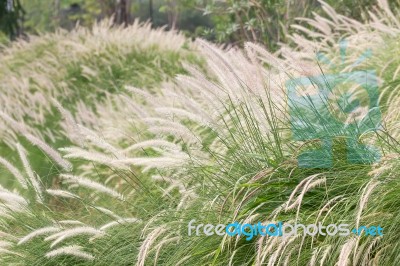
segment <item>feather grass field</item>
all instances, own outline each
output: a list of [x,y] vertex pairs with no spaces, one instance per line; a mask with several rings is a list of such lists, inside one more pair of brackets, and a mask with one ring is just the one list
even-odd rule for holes
[[[400,185],[396,172],[400,166],[398,116],[400,59],[399,55],[400,23],[398,11],[390,10],[385,0],[381,0],[375,10],[371,10],[369,22],[363,23],[342,16],[322,1],[325,17],[301,18],[302,24],[292,26],[298,31],[289,37],[294,44],[282,44],[278,51],[271,53],[259,44],[246,43],[244,48],[220,47],[203,40],[189,41],[178,33],[152,29],[149,25],[136,23],[126,28],[115,28],[103,21],[91,29],[79,28],[71,32],[58,32],[19,42],[1,52],[0,76],[2,87],[0,119],[2,141],[0,163],[1,174],[0,201],[0,265],[398,265],[400,244],[398,216]],[[378,79],[382,124],[379,130],[354,137],[361,142],[373,144],[382,154],[380,161],[373,164],[350,164],[344,160],[346,150],[342,140],[336,140],[332,148],[335,155],[332,168],[300,168],[296,159],[302,150],[316,146],[315,141],[294,141],[291,129],[286,82],[292,78],[350,72],[365,69],[374,69]],[[268,223],[281,221],[314,224],[346,223],[352,226],[379,224],[384,230],[384,236],[306,236],[297,234],[284,238],[261,236],[246,241],[245,236],[188,236],[188,222],[194,219],[199,223],[228,224],[236,221],[242,224]],[[341,42],[345,38],[347,43],[347,57],[343,57]],[[324,54],[329,61],[316,57],[317,52]],[[370,51],[368,59],[360,61],[366,51]]]

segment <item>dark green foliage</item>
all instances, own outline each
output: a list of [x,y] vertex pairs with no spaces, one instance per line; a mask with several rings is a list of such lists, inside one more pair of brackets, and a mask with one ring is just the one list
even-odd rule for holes
[[17,36],[21,34],[21,30],[20,23],[23,16],[25,12],[19,0],[0,0],[0,30],[6,34],[12,39],[16,38]]
[[[219,42],[232,42],[241,44],[246,41],[259,42],[265,44],[271,49],[277,48],[277,44],[281,42],[288,42],[286,31],[290,31],[290,25],[295,23],[297,17],[310,17],[313,12],[319,13],[323,13],[320,2],[316,0],[300,0],[296,1],[284,0],[234,0],[218,1],[210,0],[203,6],[204,14],[209,15],[214,25],[204,30],[203,35],[209,39]],[[367,11],[372,9],[377,3],[373,0],[343,0],[339,1],[333,0],[324,1],[334,8],[338,13],[359,21],[361,21],[367,17]],[[391,1],[390,5],[393,8],[399,5],[398,1]]]

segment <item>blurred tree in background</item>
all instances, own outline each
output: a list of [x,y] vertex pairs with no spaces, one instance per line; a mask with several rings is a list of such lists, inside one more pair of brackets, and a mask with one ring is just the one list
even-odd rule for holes
[[[290,30],[290,25],[294,23],[296,18],[310,16],[312,12],[319,13],[323,12],[319,0],[47,0],[0,0],[2,4],[1,10],[2,30],[8,34],[16,34],[18,27],[17,21],[23,13],[20,2],[27,11],[23,25],[26,32],[35,33],[54,30],[60,26],[67,29],[73,28],[77,23],[88,26],[101,19],[113,16],[115,24],[130,24],[135,18],[144,21],[150,20],[154,27],[165,26],[169,29],[177,29],[192,37],[201,37],[219,43],[242,44],[246,41],[260,42],[272,49],[276,49],[278,42],[289,42],[285,38],[285,31]],[[375,5],[377,0],[325,0],[341,14],[358,20],[368,19],[367,12]],[[7,6],[9,1],[13,2],[13,12],[7,12]],[[393,8],[399,5],[399,0],[389,1]]]
[[125,24],[132,21],[131,15],[132,11],[131,4],[132,0],[50,0],[46,1],[40,0],[20,0],[27,11],[24,23],[24,27],[27,32],[34,33],[53,31],[58,27],[62,27],[67,29],[71,29],[78,23],[85,26],[91,26],[94,22],[104,18],[114,16],[114,20],[116,24]]
[[21,23],[23,16],[25,12],[21,5],[20,0],[0,0],[0,29],[4,34],[8,35],[11,40],[16,38],[22,33],[21,28]]
[[95,22],[104,18],[114,16],[114,20],[116,24],[122,24],[131,23],[136,18],[145,21],[150,20],[155,27],[166,26],[170,29],[174,28],[185,31],[193,35],[198,27],[203,28],[214,27],[208,16],[203,15],[202,6],[204,1],[192,0],[50,0],[46,1],[40,0],[20,0],[27,11],[24,23],[24,27],[27,32],[36,33],[55,30],[59,26],[70,30],[78,22],[82,25],[89,26]]
[[[205,2],[204,13],[211,16],[214,26],[215,27],[207,29],[204,33],[209,39],[213,39],[219,42],[236,42],[241,43],[245,41],[262,42],[273,50],[279,42],[289,42],[285,38],[285,31],[290,30],[290,25],[294,23],[296,18],[301,17],[309,17],[313,12],[318,13],[322,12],[321,3],[317,0],[209,0]],[[377,0],[324,0],[339,13],[351,18],[361,21],[367,18],[367,11],[371,9],[376,4]],[[392,7],[399,7],[399,1],[390,1]]]

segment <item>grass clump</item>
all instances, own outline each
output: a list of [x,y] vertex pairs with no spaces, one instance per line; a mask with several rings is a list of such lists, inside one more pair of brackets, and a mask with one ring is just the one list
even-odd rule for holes
[[[301,168],[297,159],[302,150],[320,147],[321,143],[314,139],[293,139],[293,128],[297,126],[289,114],[286,80],[300,77],[328,76],[329,71],[350,72],[365,68],[382,69],[374,52],[372,61],[358,62],[365,49],[386,49],[385,42],[394,37],[387,33],[387,27],[397,29],[397,22],[382,0],[377,21],[361,24],[339,15],[322,2],[330,20],[317,16],[308,22],[317,28],[288,37],[295,39],[296,47],[283,47],[274,55],[255,43],[247,43],[244,50],[235,48],[223,49],[201,40],[194,43],[206,63],[206,70],[185,64],[185,73],[153,90],[130,87],[120,93],[106,93],[103,101],[93,100],[93,107],[77,103],[70,113],[68,104],[56,106],[64,119],[58,124],[68,146],[56,151],[37,145],[55,163],[62,166],[64,160],[74,166],[70,172],[59,168],[53,183],[44,185],[27,167],[21,171],[28,183],[27,190],[3,191],[10,196],[3,211],[3,225],[5,250],[2,262],[10,264],[23,260],[31,264],[90,265],[151,265],[349,265],[395,265],[399,260],[397,253],[398,239],[397,211],[399,187],[395,172],[399,166],[396,96],[382,100],[382,126],[364,134],[347,136],[365,144],[373,144],[381,153],[381,160],[374,164],[350,164],[346,158],[349,148],[345,139],[334,140],[332,166],[328,168]],[[188,222],[194,219],[197,224],[264,223],[278,222],[327,225],[345,223],[351,227],[379,225],[384,229],[384,236],[306,236],[298,234],[284,238],[259,236],[246,240],[244,236],[188,236]],[[315,50],[323,51],[338,67],[333,70],[315,59]],[[377,71],[382,86],[390,86],[393,66],[384,71]],[[349,56],[345,59],[341,56],[342,46],[337,44],[342,36],[347,36]],[[320,122],[307,116],[304,122],[321,131],[326,124],[316,128]],[[18,129],[18,124],[8,118],[8,123]],[[91,84],[96,84],[95,80],[86,80]],[[323,160],[329,153],[321,153]]]

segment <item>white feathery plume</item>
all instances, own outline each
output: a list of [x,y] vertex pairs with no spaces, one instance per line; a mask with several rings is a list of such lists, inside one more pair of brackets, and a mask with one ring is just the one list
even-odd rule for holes
[[121,160],[116,160],[116,162],[125,164],[129,165],[144,166],[148,168],[146,169],[155,168],[159,168],[159,169],[179,166],[186,162],[186,161],[190,159],[189,155],[185,153],[181,152],[181,153],[170,154],[165,153],[163,157],[145,157],[129,158]]
[[312,254],[312,256],[309,262],[309,266],[315,266],[316,264],[318,255],[320,251],[320,248],[314,248]]
[[125,95],[120,95],[121,98],[120,98],[123,102],[125,106],[129,106],[132,108],[133,112],[133,113],[137,114],[138,117],[144,117],[148,116],[148,115],[144,109],[143,111],[143,107],[137,103],[132,101],[132,99]]
[[[107,215],[111,216],[117,219],[117,220],[122,219],[124,218],[122,218],[110,210],[109,209],[98,206],[93,206],[94,209],[98,210],[103,213]],[[101,227],[100,230],[102,230]]]
[[185,256],[175,264],[178,265],[186,265],[184,264],[186,260],[190,259],[192,256],[190,255],[186,255],[188,256]]
[[37,200],[39,203],[43,203],[43,199],[42,188],[40,184],[39,183],[40,178],[38,174],[36,173],[34,173],[34,178],[32,179],[31,180],[33,186],[36,192],[36,196]]
[[31,167],[27,158],[27,157],[26,153],[24,149],[20,143],[16,143],[18,144],[16,145],[19,155],[20,158],[23,164],[25,170],[27,174],[30,179],[34,179],[34,175]]
[[0,217],[9,219],[13,219],[13,217],[12,212],[17,211],[21,211],[21,208],[18,207],[18,209],[13,208],[8,205],[4,206],[0,206]]
[[202,104],[196,101],[189,93],[183,92],[178,93],[167,89],[163,90],[163,96],[170,99],[170,100],[174,102],[178,102],[186,109],[191,110],[191,112],[195,113],[203,117],[208,117],[210,114],[204,111],[204,104]]
[[[42,137],[43,140],[43,135],[47,136],[50,140],[51,143],[55,143],[56,142],[56,138],[50,128],[46,128],[44,131],[40,132],[40,134],[41,135],[37,134]],[[41,133],[43,132],[44,134]]]
[[94,256],[86,252],[81,251],[82,247],[77,245],[72,245],[70,246],[62,247],[51,251],[45,254],[47,255],[44,255],[48,258],[56,257],[62,255],[69,255],[81,258],[88,260],[93,260],[94,258]]
[[49,236],[49,237],[45,238],[45,242],[46,241],[54,240],[50,246],[53,247],[64,240],[75,236],[82,235],[87,235],[102,236],[106,234],[102,231],[88,226],[84,226],[80,227],[77,227],[69,229],[67,229]]
[[151,95],[148,91],[141,89],[130,86],[125,86],[125,89],[132,93],[136,96],[137,95],[139,95],[143,97],[148,103],[152,104],[156,104],[155,100],[155,96]]
[[275,248],[276,248],[276,245],[281,242],[277,237],[273,238],[265,238],[264,236],[260,238],[260,243],[262,239],[266,239],[266,245],[262,246],[260,245],[259,257],[256,263],[259,265],[263,265],[265,260],[266,260],[267,255]]
[[305,193],[307,190],[308,185],[313,181],[313,179],[320,175],[321,174],[316,174],[305,178],[298,184],[292,192],[287,201],[285,209],[288,210],[289,210],[295,207],[299,204],[300,204],[301,200],[300,196],[298,196],[296,200],[291,204],[290,204],[292,200],[295,196],[297,192],[300,188],[303,188],[302,191],[301,195]]
[[72,164],[66,160],[64,160],[58,152],[53,149],[48,145],[39,139],[30,134],[24,134],[25,138],[27,138],[33,145],[38,147],[44,152],[60,166],[66,171],[68,171],[68,172],[72,170]]
[[280,256],[278,255],[283,255],[284,250],[293,242],[296,240],[298,236],[291,236],[293,237],[284,238],[281,242],[277,247],[275,252],[271,254],[271,255],[268,262],[268,266],[272,266],[276,265],[279,260]]
[[167,244],[171,242],[180,242],[178,241],[182,238],[178,236],[176,236],[174,237],[168,238],[161,241],[157,244],[156,249],[157,247],[156,252],[154,260],[155,266],[158,260],[159,254],[163,246],[163,245]]
[[322,266],[326,265],[325,262],[326,259],[331,253],[332,246],[330,245],[328,245],[325,249],[323,253],[322,257],[320,261],[320,266]]
[[[381,241],[382,240],[382,236],[378,236],[374,238],[369,245],[366,250],[361,250],[357,252],[357,258],[354,259],[354,263],[360,263],[360,265],[368,265],[368,261],[371,259],[372,255],[371,253],[375,253],[375,249],[377,242]],[[361,256],[362,255],[364,256],[363,261],[359,261]]]
[[82,135],[84,135],[86,139],[90,141],[95,145],[100,148],[105,150],[113,155],[117,158],[123,158],[123,157],[120,153],[120,151],[110,144],[105,141],[104,139],[99,137],[96,133],[89,129],[81,125],[78,125],[80,131]]
[[13,175],[21,185],[23,188],[27,189],[27,183],[25,179],[22,175],[18,170],[16,167],[15,167],[8,161],[2,157],[0,157],[0,164],[4,165],[5,168],[13,174]]
[[50,233],[58,232],[62,229],[60,227],[48,226],[50,227],[46,227],[35,230],[30,233],[24,237],[19,240],[18,245],[24,244],[33,238],[38,237],[36,236],[44,235]]
[[161,115],[165,115],[169,118],[177,117],[182,118],[186,118],[198,123],[203,126],[214,128],[214,125],[210,118],[208,117],[201,116],[190,112],[184,109],[172,107],[157,107],[159,108],[155,108],[155,111]]
[[63,117],[66,123],[67,130],[67,137],[68,137],[73,141],[77,142],[78,145],[82,147],[83,145],[83,140],[76,122],[71,113],[62,107],[62,106],[58,101],[53,98],[51,100]]
[[178,140],[182,140],[187,143],[200,145],[200,141],[198,140],[201,139],[197,137],[191,132],[186,128],[171,126],[150,126],[148,130],[154,134],[160,135],[164,136],[171,135],[175,136]]
[[[287,202],[286,208],[285,209],[286,211],[291,209],[297,206],[297,208],[296,219],[297,219],[300,213],[300,211],[301,203],[306,192],[310,190],[315,187],[319,186],[326,183],[326,178],[324,177],[316,180],[312,180],[319,174],[311,176],[312,177],[308,179],[304,179],[308,182],[305,183],[301,193],[300,194],[293,203],[289,205],[290,201],[290,199]],[[299,187],[303,184],[303,180],[295,189],[290,196],[291,199],[292,198]]]
[[5,248],[10,247],[14,245],[15,244],[9,241],[6,241],[0,240],[0,248]]
[[28,160],[27,157],[26,153],[24,149],[20,144],[21,143],[17,143],[17,150],[20,158],[23,164],[24,168],[35,191],[37,200],[39,203],[43,203],[43,200],[42,189],[39,183],[38,175],[33,172]]
[[0,254],[2,254],[2,253],[15,255],[21,257],[23,256],[19,253],[11,251],[5,248],[0,248]]
[[358,210],[356,218],[356,227],[359,227],[359,224],[361,217],[362,212],[373,190],[376,186],[380,184],[378,181],[372,180],[371,180],[364,189],[361,197],[359,203]]
[[151,130],[151,127],[156,127],[156,126],[164,128],[167,128],[171,130],[167,130],[163,132],[165,133],[176,134],[184,140],[189,143],[198,143],[199,141],[198,137],[188,128],[184,125],[178,122],[169,120],[167,119],[155,117],[146,117],[141,119],[142,121],[147,123],[150,127],[149,130]]
[[385,12],[388,16],[395,24],[397,29],[399,29],[400,27],[400,22],[392,12],[390,8],[387,0],[378,0],[379,7]]
[[117,220],[106,224],[99,228],[103,231],[111,227],[113,227],[117,225],[129,223],[134,223],[141,222],[141,220],[136,218],[122,218]]
[[356,243],[356,238],[353,237],[346,241],[346,243],[342,246],[341,250],[337,264],[339,266],[344,266],[348,265],[349,257]]
[[156,139],[152,139],[154,140],[149,140],[140,142],[132,145],[125,149],[124,148],[124,153],[127,153],[131,151],[148,147],[159,147],[168,149],[174,151],[181,151],[181,150],[180,146],[168,141]]
[[0,111],[0,117],[9,124],[12,128],[13,129],[18,132],[22,134],[26,133],[27,131],[27,130],[24,124],[21,123],[16,121],[4,112]]
[[58,150],[68,153],[63,157],[68,158],[77,158],[95,162],[113,167],[120,169],[128,169],[126,165],[119,163],[116,159],[98,152],[88,151],[85,150],[77,147],[68,147],[64,148],[61,148]]
[[283,266],[290,266],[290,260],[292,256],[292,254],[296,251],[293,247],[286,255],[285,253],[285,258],[283,262]]
[[327,212],[325,216],[328,216],[329,214],[335,206],[339,203],[344,200],[343,197],[343,195],[339,195],[337,196],[336,196],[331,199],[321,208],[320,209],[316,218],[316,221],[318,221],[320,216],[322,215],[322,213],[326,211]]
[[22,206],[23,208],[28,206],[28,202],[21,196],[15,193],[14,193],[7,191],[2,190],[1,192],[0,190],[0,200],[2,200],[10,204],[8,207],[13,207],[16,209],[20,209]]
[[178,180],[174,179],[170,177],[158,175],[152,175],[152,179],[159,181],[163,181],[167,182],[171,184],[164,192],[163,194],[166,195],[174,188],[178,188],[179,192],[183,195],[194,198],[196,197],[196,195],[193,191],[192,189],[189,189],[185,187],[184,183]]
[[105,185],[99,183],[83,177],[76,176],[65,174],[61,174],[60,177],[67,180],[79,185],[79,186],[89,188],[97,191],[103,193],[110,195],[115,198],[122,200],[124,199],[123,195],[110,188],[105,186]]
[[46,192],[51,195],[54,196],[58,197],[71,198],[81,198],[75,194],[68,191],[57,189],[46,189]]
[[152,231],[146,238],[143,242],[140,248],[138,256],[136,265],[139,266],[144,266],[146,258],[151,246],[157,238],[167,230],[164,226],[161,226]]
[[62,221],[57,221],[57,223],[61,224],[76,225],[84,225],[84,223],[80,221],[76,220],[60,220]]
[[20,239],[16,237],[15,236],[8,233],[6,233],[2,231],[0,231],[0,237],[3,239],[10,239],[16,241]]

